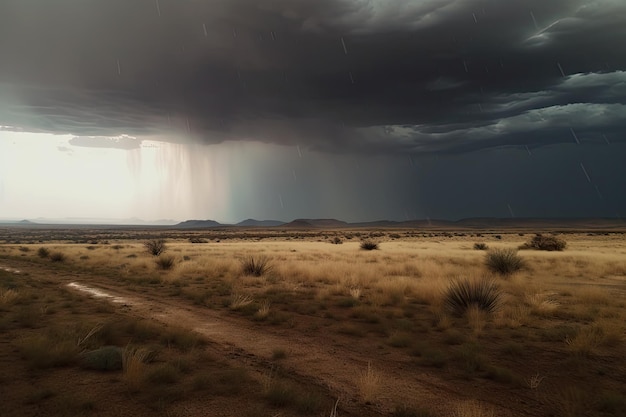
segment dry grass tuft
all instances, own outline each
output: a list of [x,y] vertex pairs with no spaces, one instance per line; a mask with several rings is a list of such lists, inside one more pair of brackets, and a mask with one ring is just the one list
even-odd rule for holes
[[362,373],[359,377],[357,381],[357,386],[361,397],[365,403],[372,403],[380,393],[382,381],[380,376],[372,367],[370,362],[368,362],[367,370]]
[[271,304],[268,300],[265,300],[262,304],[261,306],[255,314],[256,318],[261,320],[265,319],[269,316]]
[[146,378],[146,366],[145,362],[152,352],[144,349],[138,349],[127,347],[124,351],[122,356],[123,372],[123,378],[130,390],[135,392],[140,390]]
[[[248,295],[240,294],[235,294],[232,298],[230,305],[230,309],[234,310],[238,310],[244,307],[249,305],[254,301],[252,297]],[[268,313],[269,311],[269,305],[268,307]]]
[[0,289],[0,306],[7,306],[12,304],[19,299],[19,292],[13,289]]

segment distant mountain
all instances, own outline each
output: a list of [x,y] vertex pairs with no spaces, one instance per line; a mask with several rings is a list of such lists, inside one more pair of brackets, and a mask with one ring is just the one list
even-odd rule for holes
[[307,229],[311,229],[315,227],[312,224],[305,220],[301,219],[297,219],[287,223],[283,224],[281,227],[288,228]]
[[176,228],[206,228],[220,227],[225,226],[213,220],[189,220],[178,223],[172,227]]
[[290,222],[282,225],[283,227],[298,228],[343,228],[351,226],[346,222],[334,219],[297,219]]
[[245,220],[240,222],[236,224],[236,226],[249,227],[269,227],[280,226],[285,224],[285,222],[274,220],[263,220],[247,219]]

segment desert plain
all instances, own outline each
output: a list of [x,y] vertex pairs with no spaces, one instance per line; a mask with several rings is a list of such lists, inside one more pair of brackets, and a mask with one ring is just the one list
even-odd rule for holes
[[[479,230],[226,228],[222,229],[2,227],[0,233],[0,388],[1,416],[397,416],[626,416],[626,236],[623,230]],[[527,247],[539,234],[565,244],[559,251]]]

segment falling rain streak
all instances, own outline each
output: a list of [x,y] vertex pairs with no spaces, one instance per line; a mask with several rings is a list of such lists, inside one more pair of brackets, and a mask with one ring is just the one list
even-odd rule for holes
[[155,0],[156,7],[159,18],[161,15],[160,7],[159,3],[159,0]]
[[564,71],[560,63],[561,62],[557,62],[557,65],[560,72],[563,77],[565,77],[566,76]]
[[347,48],[343,37],[341,37],[341,41],[343,48],[345,56],[346,55],[348,54]]
[[516,217],[514,215],[514,213],[510,205],[511,204],[507,204],[507,205],[511,218],[512,218]]
[[572,129],[574,128],[570,128],[570,131],[577,144],[580,144],[580,142],[574,130]]
[[121,75],[121,68],[119,59],[118,58],[117,63],[118,75]]
[[208,37],[208,33],[207,31],[206,24],[203,23],[203,29],[205,37]]
[[589,183],[591,183],[591,181],[590,177],[587,172],[587,171],[584,166],[582,162],[581,161],[580,166]]
[[536,19],[534,14],[532,10],[530,11],[530,15],[533,21],[534,25],[537,30],[539,30],[539,26]]

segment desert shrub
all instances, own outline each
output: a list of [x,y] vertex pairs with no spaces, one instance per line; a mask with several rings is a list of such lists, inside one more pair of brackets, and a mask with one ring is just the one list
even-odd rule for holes
[[163,239],[155,239],[144,242],[144,245],[148,251],[148,252],[154,256],[158,256],[160,255],[167,249],[165,240]]
[[64,254],[61,252],[52,252],[49,257],[52,262],[64,262],[66,258]]
[[496,311],[499,306],[501,294],[500,288],[494,281],[486,279],[474,280],[468,279],[454,281],[448,288],[444,296],[444,302],[447,309],[453,314],[459,316],[464,315],[469,308],[473,306],[488,313]]
[[175,263],[174,257],[161,255],[155,261],[156,265],[161,269],[164,270],[168,270],[172,269]]
[[208,240],[207,240],[203,238],[196,237],[193,237],[189,238],[190,243],[198,244],[201,243],[208,243]]
[[37,255],[42,258],[46,258],[50,255],[50,251],[46,248],[44,247],[40,247],[37,252]]
[[476,250],[488,250],[488,245],[485,243],[479,242],[481,243],[474,243],[473,248]]
[[541,234],[536,234],[531,240],[520,246],[520,249],[530,249],[550,251],[561,251],[565,249],[566,245],[565,241],[554,236],[545,236]]
[[516,249],[495,249],[487,253],[486,260],[486,265],[490,271],[503,275],[508,275],[521,269],[524,265],[523,259],[518,255]]
[[366,241],[362,241],[360,245],[360,248],[364,250],[375,250],[379,249],[379,244],[369,240],[364,240]]
[[19,246],[19,251],[24,252],[29,252],[30,250],[30,248],[29,247],[21,246],[20,248]]
[[331,241],[331,243],[336,244],[341,244],[344,242],[338,237],[334,237]]
[[245,275],[249,275],[259,277],[265,274],[270,271],[272,267],[270,262],[268,258],[263,256],[257,258],[250,256],[242,261],[242,273]]

